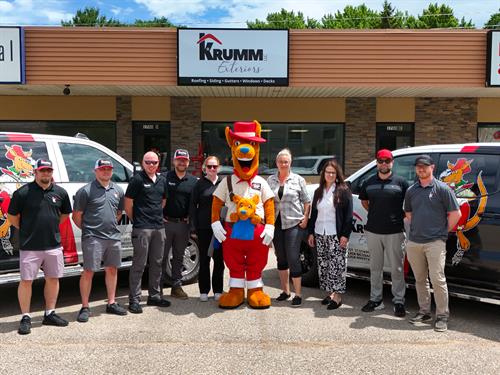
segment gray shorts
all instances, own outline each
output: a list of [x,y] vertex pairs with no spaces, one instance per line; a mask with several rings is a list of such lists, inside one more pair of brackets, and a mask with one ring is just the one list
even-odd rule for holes
[[117,240],[103,239],[91,236],[89,237],[82,238],[83,266],[84,269],[95,272],[101,270],[101,261],[104,267],[121,267],[121,241]]

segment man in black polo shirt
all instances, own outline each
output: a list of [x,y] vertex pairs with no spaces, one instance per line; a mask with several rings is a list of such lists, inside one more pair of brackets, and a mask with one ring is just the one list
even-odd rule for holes
[[402,317],[406,315],[404,303],[406,286],[404,278],[404,218],[403,203],[408,184],[406,180],[392,173],[393,161],[393,155],[388,149],[382,149],[377,152],[377,174],[368,179],[362,186],[359,197],[363,206],[368,212],[368,219],[366,227],[366,233],[368,248],[370,252],[370,274],[371,288],[370,299],[366,305],[362,307],[362,311],[367,312],[383,309],[383,278],[384,252],[386,252],[391,265],[391,276],[394,311],[395,316]]
[[59,278],[63,276],[64,266],[64,261],[59,224],[65,221],[71,212],[71,204],[67,192],[61,187],[52,184],[53,169],[51,161],[39,159],[36,164],[35,175],[35,181],[27,184],[15,191],[9,206],[8,215],[11,224],[19,229],[20,241],[20,269],[21,279],[18,289],[18,297],[22,314],[22,317],[18,331],[19,334],[29,334],[31,330],[30,304],[32,289],[32,284],[41,266],[44,272],[45,280],[44,296],[46,308],[42,325],[67,326],[68,322],[55,313],[55,309],[59,288]]
[[159,162],[158,154],[149,151],[143,156],[142,166],[143,170],[131,179],[125,194],[125,212],[133,221],[132,242],[134,249],[133,259],[129,277],[130,290],[129,299],[129,311],[138,314],[143,312],[140,305],[141,293],[141,280],[147,260],[149,259],[149,284],[147,305],[168,307],[170,302],[162,298],[162,294],[160,282],[161,278],[161,265],[163,257],[165,238],[165,233],[163,224],[162,208],[165,204],[166,194],[165,178],[156,173]]
[[189,218],[190,201],[193,188],[197,181],[197,178],[187,173],[187,169],[189,165],[189,155],[187,150],[179,149],[174,152],[174,170],[165,173],[168,192],[168,199],[163,211],[166,237],[164,255],[162,267],[164,282],[166,275],[166,268],[168,260],[168,254],[171,247],[172,249],[172,286],[171,295],[176,298],[183,299],[189,298],[182,288],[182,270],[184,254],[189,240],[190,229]]

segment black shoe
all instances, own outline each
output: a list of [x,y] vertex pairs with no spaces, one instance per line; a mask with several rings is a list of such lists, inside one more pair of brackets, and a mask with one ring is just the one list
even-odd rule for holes
[[288,300],[291,296],[291,295],[284,292],[282,292],[276,299],[276,301],[284,301]]
[[143,313],[143,309],[142,308],[138,302],[130,302],[129,305],[128,309],[131,313],[135,314],[139,314]]
[[384,309],[385,305],[384,307],[383,301],[379,301],[377,302],[369,300],[368,303],[363,306],[361,310],[364,312],[372,312],[376,310],[379,310]]
[[90,315],[90,309],[87,307],[82,307],[79,312],[77,317],[77,321],[83,323],[88,322]]
[[18,330],[18,334],[23,335],[30,334],[31,332],[31,319],[29,316],[25,315],[24,315],[21,320],[20,323]]
[[115,302],[116,303],[110,304],[109,303],[106,307],[106,313],[111,314],[123,316],[128,314],[127,313],[126,309]]
[[394,315],[397,317],[404,317],[406,316],[406,312],[405,307],[402,303],[395,303],[394,306]]
[[43,325],[48,325],[62,327],[68,326],[68,321],[64,319],[59,316],[54,311],[48,315],[44,315],[44,318],[42,322]]
[[332,300],[330,296],[326,296],[321,302],[322,305],[328,305]]
[[420,323],[428,323],[432,321],[432,318],[430,314],[418,312],[415,316],[409,319],[409,323],[413,324]]
[[168,307],[172,304],[167,300],[162,298],[161,299],[148,298],[147,303],[148,306]]
[[342,306],[342,301],[341,301],[337,303],[336,301],[332,300],[328,303],[327,310],[333,310],[337,309]]
[[292,299],[291,306],[294,307],[298,307],[302,305],[302,300],[301,296],[297,296],[297,295]]

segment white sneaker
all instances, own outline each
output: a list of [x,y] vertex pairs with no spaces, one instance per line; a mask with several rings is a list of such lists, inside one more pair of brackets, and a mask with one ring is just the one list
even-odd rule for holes
[[215,293],[214,295],[214,299],[215,301],[219,301],[222,294],[220,293]]
[[208,294],[202,293],[204,294],[200,294],[200,301],[203,302],[207,302],[208,300]]

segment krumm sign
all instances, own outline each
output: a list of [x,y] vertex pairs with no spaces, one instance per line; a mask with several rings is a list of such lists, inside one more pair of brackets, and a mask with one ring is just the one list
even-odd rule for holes
[[288,86],[288,30],[206,29],[178,29],[178,85],[187,85],[214,86],[220,85],[237,86]]
[[24,83],[24,52],[23,33],[21,27],[0,27],[0,83]]

